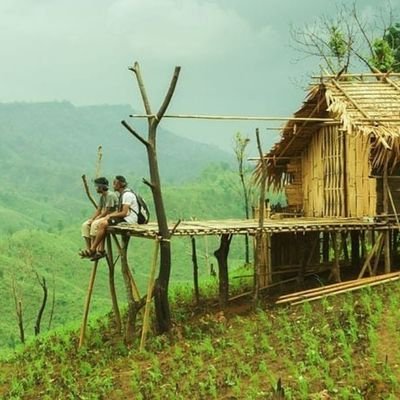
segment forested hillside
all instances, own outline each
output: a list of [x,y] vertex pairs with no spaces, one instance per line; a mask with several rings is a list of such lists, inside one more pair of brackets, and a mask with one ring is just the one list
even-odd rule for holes
[[[42,321],[42,331],[69,323],[79,325],[91,266],[90,262],[80,259],[77,254],[83,244],[80,235],[80,225],[93,211],[83,189],[81,178],[83,172],[88,175],[90,185],[94,174],[98,144],[103,146],[102,172],[111,179],[114,174],[124,174],[132,186],[146,198],[154,219],[154,211],[150,190],[141,183],[141,178],[148,176],[145,149],[118,123],[132,111],[126,106],[75,107],[68,103],[47,103],[39,104],[18,103],[14,104],[0,104],[0,163],[2,188],[0,196],[0,301],[3,317],[0,321],[0,349],[13,347],[20,342],[12,287],[22,303],[26,335],[31,338],[43,295],[38,277],[45,277],[48,289],[48,302]],[[233,157],[215,148],[186,140],[160,129],[158,145],[160,165],[168,219],[174,221],[180,219],[242,218],[244,214],[240,184]],[[192,279],[192,266],[189,238],[173,240],[172,284]],[[145,289],[150,261],[149,243],[135,239],[130,246],[132,267],[140,288]],[[94,315],[108,313],[110,306],[105,265],[100,270],[96,284],[92,311]],[[209,277],[210,263],[215,263],[212,254],[218,245],[215,238],[198,240],[200,276]],[[233,240],[230,263],[232,267],[243,264],[243,237]],[[122,283],[117,273],[121,300],[125,301]],[[52,297],[55,298],[54,315],[50,325]]]

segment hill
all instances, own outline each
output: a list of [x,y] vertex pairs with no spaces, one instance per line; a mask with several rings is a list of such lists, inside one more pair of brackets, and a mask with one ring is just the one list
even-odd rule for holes
[[188,295],[179,297],[182,301],[174,304],[181,318],[169,336],[149,337],[147,351],[139,353],[137,349],[138,343],[128,350],[104,319],[92,324],[87,347],[77,351],[77,336],[75,332],[61,331],[57,334],[34,341],[23,350],[0,365],[0,397],[6,399],[66,398],[109,399],[216,399],[329,400],[398,399],[400,395],[400,350],[398,332],[400,312],[399,283],[392,283],[384,286],[364,289],[356,293],[350,293],[291,308],[271,307],[264,303],[258,311],[237,315],[238,303],[235,307],[234,314],[217,312],[212,307],[195,310]]
[[[144,146],[133,137],[119,122],[124,119],[129,120],[129,115],[134,111],[128,106],[95,106],[77,107],[67,102],[55,102],[51,103],[0,103],[0,136],[2,145],[0,149],[0,164],[5,182],[11,182],[30,189],[34,192],[44,192],[49,187],[54,191],[67,187],[71,190],[80,186],[79,177],[84,173],[93,176],[98,146],[102,144],[103,150],[102,172],[109,175],[122,174],[132,176],[137,180],[148,176],[147,158]],[[160,127],[158,135],[158,158],[163,181],[171,182],[182,182],[195,177],[209,164],[215,162],[232,162],[232,156],[214,147],[179,137]],[[147,136],[145,121],[130,121],[138,131]]]

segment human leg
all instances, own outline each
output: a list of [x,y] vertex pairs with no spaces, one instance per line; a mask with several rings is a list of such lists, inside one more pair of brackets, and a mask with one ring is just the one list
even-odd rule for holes
[[91,243],[90,233],[91,227],[91,220],[87,220],[82,224],[81,229],[82,237],[84,238],[86,246],[86,249],[90,249]]

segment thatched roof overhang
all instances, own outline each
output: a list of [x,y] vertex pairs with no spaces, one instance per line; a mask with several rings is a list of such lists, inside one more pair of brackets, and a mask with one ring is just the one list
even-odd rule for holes
[[[365,135],[371,138],[371,164],[374,169],[380,170],[387,162],[389,167],[393,169],[400,163],[400,75],[389,76],[382,74],[368,74],[366,75],[343,75],[339,78],[333,77],[319,77],[319,82],[311,87],[302,107],[293,115],[298,118],[329,118],[335,120],[334,124],[338,124],[340,130],[349,135]],[[322,125],[332,124],[332,122],[322,122],[308,121],[300,122],[291,120],[282,128],[281,139],[265,156],[268,174],[268,184],[279,188],[286,183],[288,178],[285,173],[286,165],[294,158],[300,156],[310,141],[313,134],[319,130]],[[261,163],[258,163],[255,173],[256,182],[261,179]]]

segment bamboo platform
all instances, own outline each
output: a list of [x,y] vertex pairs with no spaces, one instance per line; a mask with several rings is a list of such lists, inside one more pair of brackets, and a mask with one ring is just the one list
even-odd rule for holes
[[[394,223],[382,221],[379,222],[371,220],[371,218],[325,218],[298,217],[294,218],[274,219],[265,219],[262,228],[259,227],[259,221],[255,219],[243,220],[235,219],[197,221],[181,221],[179,224],[175,223],[168,224],[172,236],[191,236],[214,235],[233,234],[254,236],[262,231],[268,233],[285,233],[289,232],[294,233],[311,232],[336,232],[359,231],[380,230],[399,229]],[[131,236],[154,239],[159,237],[157,223],[152,222],[146,225],[128,224],[120,224],[116,226],[109,227],[108,232],[116,234],[123,234]]]

